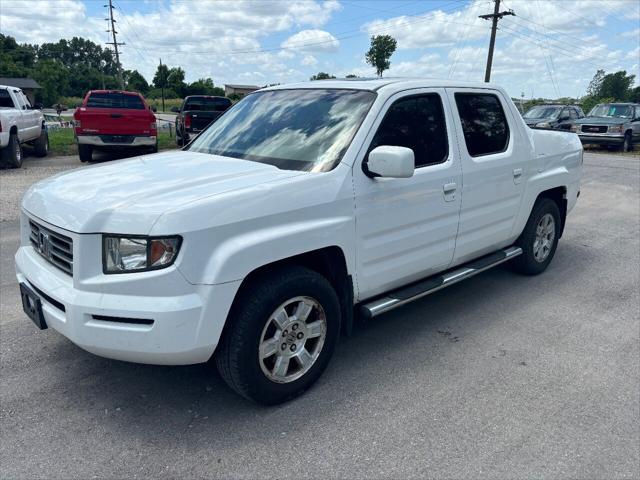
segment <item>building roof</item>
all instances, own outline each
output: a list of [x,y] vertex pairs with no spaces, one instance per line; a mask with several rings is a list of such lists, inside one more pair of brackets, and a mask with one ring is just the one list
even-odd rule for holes
[[24,89],[38,89],[42,88],[34,79],[30,78],[1,77],[0,78],[0,85],[4,85]]
[[256,90],[260,88],[259,86],[251,85],[230,84],[225,84],[225,88],[226,87],[237,89],[252,89]]

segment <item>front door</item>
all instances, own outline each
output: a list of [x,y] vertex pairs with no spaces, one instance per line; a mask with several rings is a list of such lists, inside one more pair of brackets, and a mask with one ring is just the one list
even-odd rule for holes
[[[451,110],[446,99],[444,89],[418,89],[399,93],[389,98],[379,115],[365,143],[368,148],[361,153],[361,157],[354,165],[355,201],[358,275],[356,279],[360,300],[364,299],[429,275],[447,267],[452,262],[458,225],[462,183],[460,161],[453,131]],[[383,145],[410,147],[415,155],[415,172],[412,178],[401,179],[389,178],[370,178],[362,171],[362,163],[373,148]]]

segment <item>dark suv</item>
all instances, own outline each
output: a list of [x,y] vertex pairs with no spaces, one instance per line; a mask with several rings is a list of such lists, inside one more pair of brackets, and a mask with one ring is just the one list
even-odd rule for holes
[[197,135],[227,110],[232,104],[231,100],[225,97],[198,95],[194,95],[186,97],[180,109],[176,119],[176,141],[179,146],[189,143],[191,137]]
[[523,118],[529,127],[534,128],[562,130],[569,131],[573,123],[577,120],[585,116],[581,108],[573,105],[538,105],[533,107],[523,114]]

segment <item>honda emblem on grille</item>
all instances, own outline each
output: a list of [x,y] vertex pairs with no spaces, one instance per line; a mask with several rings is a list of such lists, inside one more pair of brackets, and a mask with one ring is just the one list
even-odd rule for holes
[[38,242],[38,249],[41,254],[46,258],[50,258],[51,245],[51,241],[47,232],[40,232]]

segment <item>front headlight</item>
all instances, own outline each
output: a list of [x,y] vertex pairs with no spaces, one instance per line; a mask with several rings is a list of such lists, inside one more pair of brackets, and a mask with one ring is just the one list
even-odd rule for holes
[[535,124],[535,127],[538,128],[549,128],[551,127],[550,123],[546,122],[542,122]]
[[618,125],[613,125],[609,126],[608,131],[610,133],[623,133],[624,129],[624,125],[622,124]]
[[139,272],[165,268],[171,265],[177,256],[181,242],[181,237],[177,236],[167,237],[132,237],[103,235],[103,270],[104,274]]

